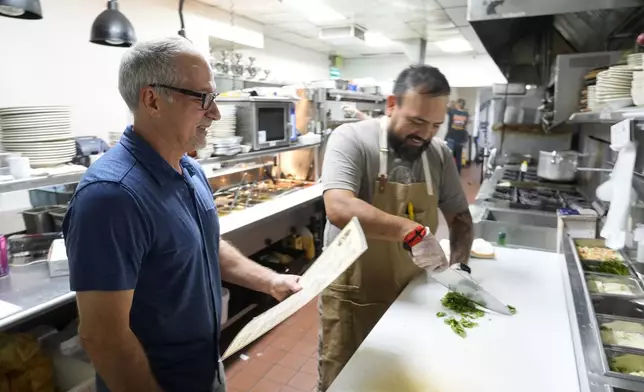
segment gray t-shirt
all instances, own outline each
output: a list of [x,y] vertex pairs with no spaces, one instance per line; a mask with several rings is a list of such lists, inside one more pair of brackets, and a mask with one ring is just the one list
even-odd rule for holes
[[[323,190],[339,189],[352,191],[362,200],[371,204],[378,176],[380,159],[379,148],[380,120],[371,119],[338,127],[330,136],[326,148],[322,172]],[[451,152],[443,141],[434,140],[426,152],[434,187],[438,194],[440,210],[445,213],[457,213],[467,210],[468,204]],[[388,158],[388,176],[390,181],[401,183],[412,183],[425,181],[421,158],[412,163],[398,159],[394,153],[389,153]],[[330,243],[340,230],[327,221],[325,231],[325,245]]]

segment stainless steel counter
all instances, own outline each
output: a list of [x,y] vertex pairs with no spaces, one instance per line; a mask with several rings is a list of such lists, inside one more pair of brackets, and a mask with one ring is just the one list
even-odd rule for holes
[[[16,312],[0,318],[0,330],[10,327],[39,314],[75,300],[75,293],[70,291],[68,277],[50,278],[46,262],[19,267],[12,267],[9,276],[0,279],[0,300],[18,306],[23,309]],[[318,184],[302,190],[263,203],[245,210],[220,218],[221,234],[228,240],[230,236],[234,244],[235,238],[245,238],[244,242],[235,244],[247,254],[252,253],[253,239],[258,240],[257,246],[265,246],[264,238],[256,235],[249,236],[247,229],[256,230],[258,225],[268,225],[270,230],[275,233],[279,231],[279,224],[275,224],[274,219],[285,216],[284,229],[287,235],[291,227],[296,226],[300,223],[308,223],[308,215],[301,213],[303,209],[322,197],[322,186]],[[293,213],[302,219],[306,218],[306,222],[294,222]],[[0,302],[0,314],[2,314],[2,307]],[[244,245],[251,243],[249,247]]]
[[640,382],[611,376],[606,374],[609,370],[604,352],[604,348],[600,334],[600,330],[592,300],[590,296],[573,240],[566,233],[566,239],[563,244],[567,274],[565,282],[571,327],[577,365],[578,375],[582,392],[635,391],[644,392],[644,381]]

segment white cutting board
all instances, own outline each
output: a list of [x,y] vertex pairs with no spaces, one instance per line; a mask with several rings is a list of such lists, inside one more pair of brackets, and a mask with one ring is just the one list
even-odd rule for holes
[[553,253],[502,248],[496,248],[496,260],[472,260],[473,275],[482,286],[502,301],[516,307],[518,312],[513,316],[490,314],[478,320],[479,326],[469,330],[466,338],[459,337],[435,314],[443,309],[439,301],[448,290],[423,275],[410,284],[383,317],[327,392],[579,392],[574,352],[564,293],[563,274],[564,256]]

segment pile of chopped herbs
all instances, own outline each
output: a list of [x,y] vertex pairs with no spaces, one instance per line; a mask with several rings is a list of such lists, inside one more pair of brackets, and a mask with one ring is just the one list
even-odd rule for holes
[[[458,320],[454,317],[445,318],[444,323],[450,326],[453,331],[458,335],[464,339],[467,335],[466,329],[470,329],[478,326],[478,323],[474,322],[474,320],[485,316],[485,312],[477,307],[476,303],[464,296],[458,293],[449,291],[442,299],[441,303],[444,307],[461,316],[460,320]],[[442,318],[448,315],[444,312],[438,312],[435,316]],[[508,308],[512,314],[516,314],[516,309],[508,304]]]
[[615,260],[611,260],[598,263],[588,263],[582,262],[582,266],[585,271],[592,272],[610,274],[617,275],[626,276],[630,275],[628,268],[621,261]]

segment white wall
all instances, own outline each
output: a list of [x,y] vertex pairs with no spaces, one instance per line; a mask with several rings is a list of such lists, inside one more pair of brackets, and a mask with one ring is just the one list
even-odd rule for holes
[[264,39],[264,49],[250,49],[238,50],[246,56],[253,56],[257,58],[256,64],[263,69],[270,69],[271,73],[268,79],[294,84],[314,80],[329,79],[329,60],[327,54],[307,49],[277,40],[266,37]]
[[[73,130],[76,135],[94,135],[107,139],[108,131],[121,131],[126,124],[128,115],[117,89],[118,67],[124,49],[97,45],[89,43],[90,28],[95,17],[106,8],[106,0],[42,0],[44,18],[36,22],[6,18],[0,20],[0,106],[67,104],[72,106]],[[277,75],[284,76],[285,81],[325,77],[328,73],[327,55],[306,50],[277,41],[265,39],[266,51],[255,51],[259,63],[272,68]],[[119,2],[121,10],[134,25],[138,40],[177,34],[179,23],[176,0],[130,0]],[[208,35],[221,36],[228,21],[228,15],[223,11],[188,0],[184,9],[187,34],[201,52],[209,52]],[[239,27],[235,34],[238,38],[246,31],[261,33],[262,25],[237,17],[234,24]]]
[[[477,54],[478,55],[434,56],[426,58],[426,63],[440,69],[446,76],[452,87],[476,87],[489,86],[495,83],[506,83],[506,80],[494,62],[489,55]],[[350,79],[370,76],[378,80],[391,81],[395,79],[399,72],[412,63],[403,55],[393,55],[395,56],[354,59],[346,59],[342,71],[342,77]]]

